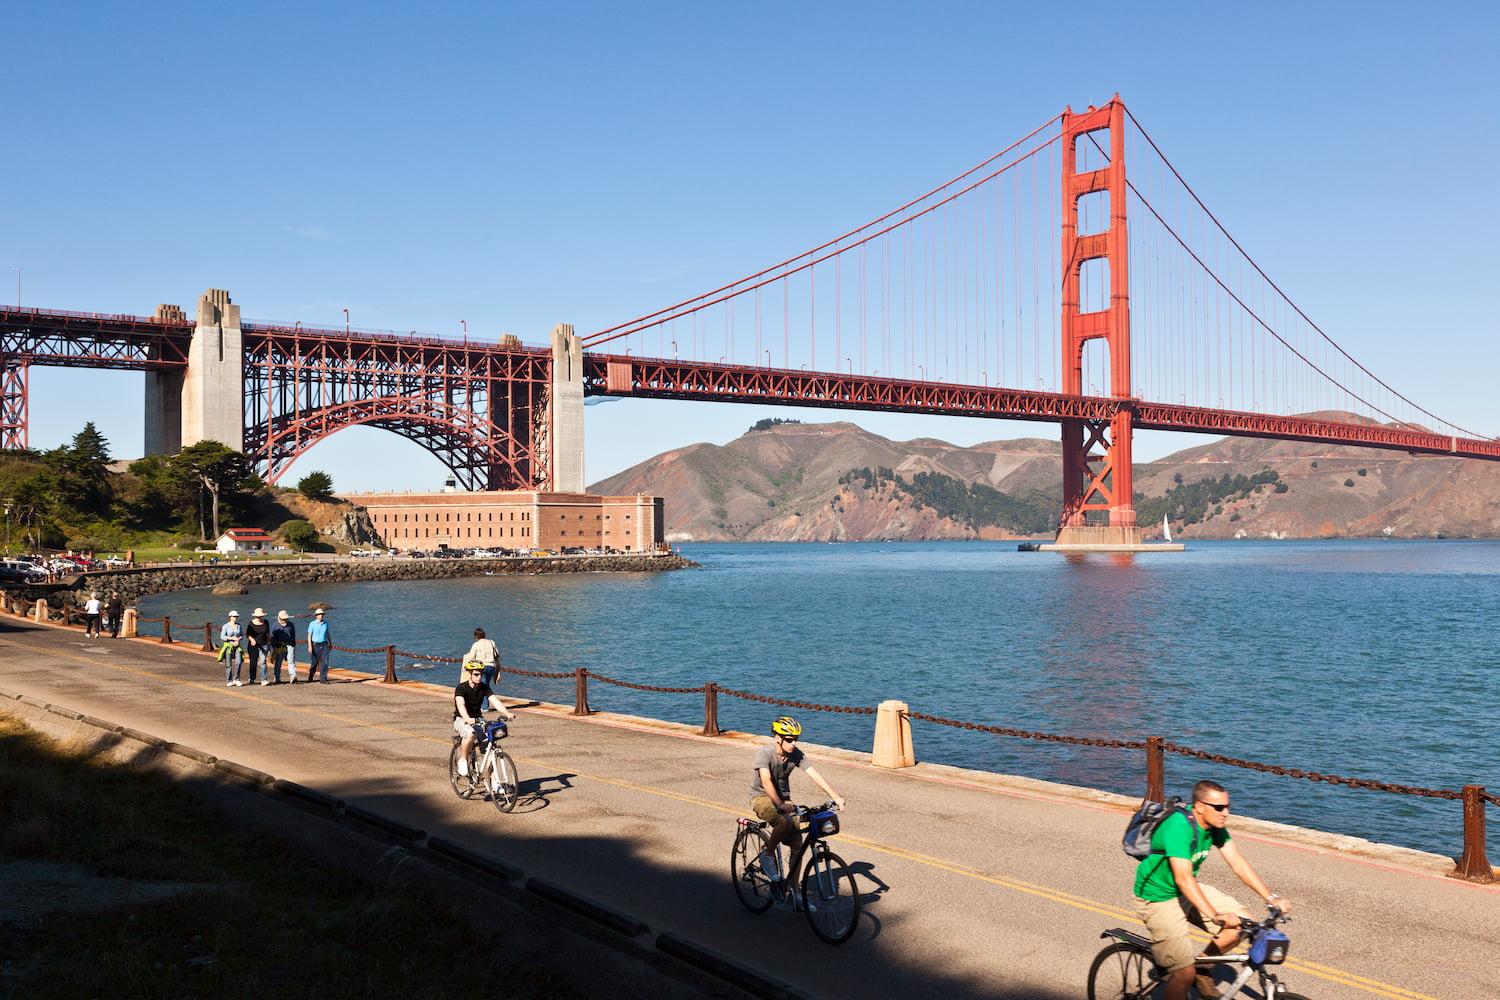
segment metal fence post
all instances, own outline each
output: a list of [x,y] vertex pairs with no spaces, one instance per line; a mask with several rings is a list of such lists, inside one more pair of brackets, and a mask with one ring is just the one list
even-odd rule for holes
[[164,616],[162,624],[162,631],[160,639],[160,644],[171,644],[173,641],[171,633],[171,623],[170,616]]
[[382,679],[382,683],[394,684],[399,683],[395,673],[395,649],[394,645],[387,645],[386,650],[386,670],[385,677]]
[[1165,790],[1163,737],[1151,736],[1146,739],[1146,759],[1147,781],[1145,797],[1148,801],[1161,802],[1165,800]]
[[588,703],[587,669],[581,667],[575,669],[575,708],[571,714],[577,716],[585,716],[593,713]]
[[214,648],[212,641],[212,623],[205,621],[204,628],[204,637],[202,649],[205,652],[212,652]]
[[701,735],[717,737],[721,735],[717,715],[718,709],[717,686],[716,682],[707,682],[704,686],[705,701],[704,714],[704,725],[701,731]]
[[1464,816],[1464,837],[1462,854],[1457,860],[1455,869],[1450,873],[1451,877],[1483,883],[1495,882],[1494,872],[1487,858],[1486,843],[1485,788],[1478,785],[1466,785],[1462,788]]

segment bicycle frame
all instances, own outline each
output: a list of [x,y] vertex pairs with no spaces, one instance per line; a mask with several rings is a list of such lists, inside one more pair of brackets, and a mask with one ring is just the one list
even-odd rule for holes
[[[1248,946],[1245,952],[1220,955],[1200,954],[1195,960],[1196,967],[1206,970],[1218,965],[1242,965],[1234,980],[1222,994],[1222,1000],[1227,1000],[1238,995],[1252,977],[1258,976],[1258,983],[1262,997],[1273,1000],[1285,991],[1277,975],[1266,968],[1267,964],[1279,964],[1284,957],[1287,940],[1275,927],[1285,918],[1279,909],[1273,907],[1267,921],[1244,921],[1242,942]],[[1143,935],[1120,928],[1113,928],[1100,936],[1139,948],[1149,958],[1151,954],[1152,941]],[[1147,998],[1156,987],[1154,981],[1142,996]],[[1259,960],[1254,956],[1258,950],[1262,953]],[[1157,969],[1153,979],[1161,972]]]

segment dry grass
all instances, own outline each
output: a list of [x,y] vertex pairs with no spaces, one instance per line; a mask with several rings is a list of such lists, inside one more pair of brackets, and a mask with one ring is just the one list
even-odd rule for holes
[[0,939],[0,995],[24,997],[445,997],[458,996],[565,997],[577,994],[545,968],[508,965],[504,930],[477,931],[447,913],[430,895],[407,889],[377,888],[298,856],[282,840],[251,838],[169,779],[97,759],[86,742],[53,742],[14,719],[0,718],[0,860],[31,858],[81,865],[98,875],[206,884],[210,889],[106,912],[43,915],[36,925]]

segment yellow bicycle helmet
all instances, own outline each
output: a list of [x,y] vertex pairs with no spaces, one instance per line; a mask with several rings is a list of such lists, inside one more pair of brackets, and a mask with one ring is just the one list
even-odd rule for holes
[[464,672],[482,672],[486,666],[483,662],[475,660],[466,661],[463,668]]
[[799,737],[802,732],[802,727],[795,719],[789,716],[782,716],[777,718],[772,722],[771,727],[773,734],[786,737]]

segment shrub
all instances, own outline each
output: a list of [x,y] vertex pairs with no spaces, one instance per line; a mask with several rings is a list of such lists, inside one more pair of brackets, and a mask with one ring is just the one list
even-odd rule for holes
[[1344,482],[1344,486],[1351,488],[1355,486],[1354,480],[1351,478],[1347,478]]
[[1232,523],[1233,522],[1241,520],[1241,514],[1238,512],[1233,512],[1229,519]]
[[291,546],[299,551],[310,551],[319,541],[319,534],[317,530],[310,522],[303,520],[292,520],[282,526],[281,531],[282,535]]
[[1278,482],[1274,488],[1274,492],[1278,494],[1283,494],[1289,491],[1288,485],[1284,482]]
[[1357,470],[1357,474],[1361,477],[1366,477],[1368,474],[1368,468],[1361,468]]
[[1319,468],[1319,464],[1316,460],[1311,462],[1311,468],[1315,469]]

